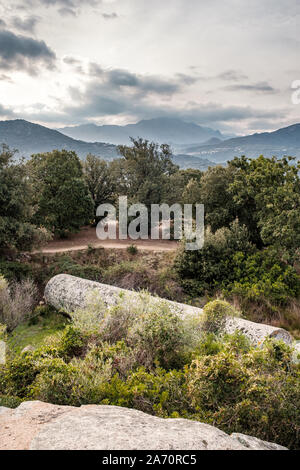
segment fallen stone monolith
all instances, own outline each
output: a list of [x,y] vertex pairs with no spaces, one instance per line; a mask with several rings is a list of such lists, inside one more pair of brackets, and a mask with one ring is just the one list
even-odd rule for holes
[[[133,303],[139,295],[137,292],[131,291],[108,285],[64,274],[51,278],[46,286],[44,295],[46,303],[56,308],[71,313],[78,309],[83,310],[87,305],[88,299],[91,293],[96,292],[101,298],[105,305],[109,306],[116,305],[122,296],[129,296]],[[236,331],[240,331],[251,340],[254,344],[259,345],[263,343],[267,338],[272,338],[283,341],[287,344],[291,345],[293,340],[290,334],[284,329],[268,325],[255,323],[241,318],[227,318],[226,331],[231,334]],[[168,305],[180,315],[184,316],[191,315],[203,315],[203,310],[199,308],[163,299]],[[157,297],[151,296],[151,302],[158,302],[163,300]]]

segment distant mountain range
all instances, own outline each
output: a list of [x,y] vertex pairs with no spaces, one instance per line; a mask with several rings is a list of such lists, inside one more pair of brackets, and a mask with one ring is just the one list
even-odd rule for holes
[[[300,123],[275,131],[228,139],[223,141],[219,137],[213,136],[203,143],[177,144],[177,151],[172,160],[182,168],[196,168],[204,170],[218,163],[223,163],[237,156],[245,155],[249,157],[254,158],[262,154],[268,157],[275,155],[279,157],[289,155],[300,159]],[[46,152],[55,149],[61,149],[74,150],[83,159],[89,152],[107,160],[120,157],[117,147],[110,143],[97,142],[93,143],[75,139],[65,135],[58,131],[23,120],[12,120],[10,121],[0,121],[0,144],[5,143],[14,149],[18,149],[20,156],[29,157],[32,153]],[[150,140],[159,141],[154,134]],[[140,122],[144,123],[151,122],[160,120],[152,120]],[[140,136],[144,138],[151,138],[141,133]],[[187,124],[188,128],[194,125]],[[204,129],[195,125],[197,128]],[[199,130],[198,139],[200,134]]]
[[23,120],[11,120],[9,121],[0,121],[0,144],[4,143],[8,145],[13,149],[17,149],[20,156],[28,157],[32,154],[36,153],[52,151],[54,149],[61,149],[72,150],[76,152],[80,158],[85,157],[89,152],[110,160],[119,156],[116,146],[109,144],[97,142],[98,143],[89,143],[82,141],[73,139],[55,130]]
[[109,142],[117,145],[130,143],[130,137],[139,137],[160,143],[164,143],[173,145],[180,144],[187,144],[216,143],[209,140],[216,139],[222,141],[224,138],[220,132],[207,127],[203,127],[193,123],[188,123],[176,118],[154,118],[156,119],[142,120],[135,124],[131,124],[123,126],[109,125],[98,126],[94,124],[88,124],[71,127],[66,127],[58,130],[62,133],[70,137],[87,141],[100,141]]
[[250,158],[255,158],[262,154],[267,157],[278,156],[276,157],[289,156],[293,156],[300,159],[300,124],[298,123],[278,130],[273,132],[256,133],[251,135],[229,139],[213,145],[195,145],[187,146],[182,149],[184,153],[211,160],[215,162],[225,162],[237,156],[245,155]]

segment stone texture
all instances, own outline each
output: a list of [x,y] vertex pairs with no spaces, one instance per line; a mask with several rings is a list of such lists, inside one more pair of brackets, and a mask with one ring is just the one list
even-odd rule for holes
[[0,415],[4,415],[5,413],[9,413],[10,411],[10,409],[2,406],[0,406]]
[[32,352],[36,349],[31,345],[27,345],[22,351],[22,353],[28,352]]
[[230,437],[237,440],[240,443],[246,447],[250,450],[288,450],[287,448],[274,443],[270,443],[265,441],[263,441],[257,438],[238,433],[233,433]]
[[15,410],[7,410],[0,415],[0,427],[1,431],[0,444],[0,450],[16,449],[47,450],[247,450],[251,449],[274,450],[282,448],[241,434],[230,436],[212,426],[198,422],[182,419],[163,419],[151,416],[136,410],[111,406],[104,406],[90,405],[77,408],[66,406],[51,405],[36,401],[23,403]]
[[[138,294],[135,292],[75,277],[68,275],[62,274],[54,277],[49,281],[45,289],[45,302],[51,305],[58,309],[63,309],[68,312],[72,312],[77,309],[84,309],[88,296],[91,291],[97,291],[106,305],[108,306],[116,304],[121,295],[131,295],[133,303]],[[237,330],[242,332],[255,344],[262,344],[265,339],[271,337],[282,340],[288,344],[292,344],[292,339],[290,335],[286,330],[267,325],[254,323],[240,318],[228,319],[226,327],[227,332],[232,333]],[[202,315],[202,309],[183,304],[165,300],[177,313],[184,316],[192,314]],[[154,296],[150,298],[155,302],[162,300]]]

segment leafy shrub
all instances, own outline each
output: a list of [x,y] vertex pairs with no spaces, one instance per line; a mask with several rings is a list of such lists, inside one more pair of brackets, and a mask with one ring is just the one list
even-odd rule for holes
[[37,289],[33,282],[29,279],[16,283],[12,283],[9,285],[3,276],[0,276],[0,322],[4,323],[10,331],[23,321],[29,318],[37,301]]
[[[7,337],[6,333],[7,329],[6,325],[4,325],[0,323],[0,341],[5,341],[6,339],[6,335]],[[0,281],[1,283],[1,279],[0,277]]]
[[31,383],[28,392],[28,396],[36,399],[55,404],[79,406],[81,404],[76,392],[76,387],[79,382],[79,377],[78,370],[70,363],[66,363],[61,357],[49,358],[46,357],[39,366],[40,370],[39,373]]
[[[300,377],[300,367],[291,362],[291,349],[284,344],[276,341],[266,342],[261,349],[256,349],[240,332],[233,335],[199,332],[202,318],[192,317],[184,321],[168,310],[165,303],[149,301],[149,296],[144,294],[137,297],[134,303],[124,296],[115,307],[105,309],[102,304],[98,309],[96,327],[91,328],[91,317],[82,315],[84,319],[88,318],[87,324],[81,323],[83,329],[79,329],[79,318],[53,341],[34,351],[10,357],[6,364],[0,367],[0,396],[14,397],[18,400],[35,399],[53,403],[77,406],[84,404],[103,404],[130,407],[162,417],[182,417],[212,424],[228,433],[239,432],[284,445],[291,448],[299,448],[299,438],[300,414],[298,408],[300,397],[299,381]],[[224,302],[219,301],[209,304],[208,315],[217,333],[225,315],[236,313]],[[91,300],[98,306],[95,296]]]
[[138,251],[138,249],[136,245],[131,245],[127,247],[127,252],[131,255],[136,255]]
[[1,274],[10,282],[19,282],[29,277],[32,277],[32,268],[29,264],[17,262],[9,261],[0,261],[0,274]]
[[[175,265],[185,291],[192,296],[215,295],[221,291],[222,295],[229,300],[234,300],[244,314],[251,313],[250,319],[261,321],[271,321],[278,311],[283,309],[291,303],[292,299],[299,298],[300,292],[300,278],[295,268],[282,261],[277,250],[271,247],[260,251],[250,246],[249,242],[244,241],[244,247],[240,237],[245,230],[233,224],[230,229],[221,229],[214,234],[208,233],[203,250],[193,251],[181,251],[176,260]],[[256,315],[255,311],[260,311],[260,316]]]
[[1,395],[0,396],[0,407],[13,408],[17,408],[22,402],[23,401],[19,398],[13,396]]
[[177,365],[183,351],[185,338],[182,333],[183,329],[182,319],[174,312],[170,308],[166,303],[162,302],[158,305],[150,303],[145,310],[142,315],[136,318],[135,322],[131,327],[128,334],[128,341],[131,346],[136,351],[139,363],[149,367],[156,361],[163,367],[168,369]]
[[65,329],[61,337],[59,347],[59,352],[66,360],[70,359],[74,356],[79,356],[83,351],[85,344],[84,338],[82,333],[71,325],[68,325]]
[[205,235],[205,242],[202,249],[193,251],[185,250],[181,249],[175,262],[175,267],[182,281],[183,286],[189,291],[191,295],[200,296],[206,293],[212,293],[219,288],[221,283],[234,281],[232,262],[232,258],[237,251],[241,251],[244,253],[251,253],[256,250],[249,241],[249,235],[246,227],[240,226],[236,220],[229,228],[222,228],[213,233],[208,229]]
[[290,448],[299,446],[298,436],[300,421],[299,407],[300,393],[299,383],[300,370],[290,364],[290,352],[286,345],[270,344],[261,349],[251,349],[247,352],[242,353],[229,342],[221,351],[214,355],[198,357],[193,362],[187,371],[187,380],[188,394],[199,420],[204,420],[217,426],[229,433],[234,432],[240,432],[255,436],[268,441],[280,443]]
[[57,274],[67,274],[82,278],[96,281],[100,281],[102,276],[102,270],[98,266],[90,265],[85,265],[77,264],[71,257],[67,255],[63,255],[58,258],[56,262],[52,264],[49,274],[50,276],[54,276]]
[[226,325],[226,319],[229,317],[239,316],[239,312],[236,311],[228,302],[220,300],[215,300],[206,304],[203,310],[203,328],[205,332],[212,333],[218,333],[223,332]]
[[3,394],[11,396],[15,396],[23,399],[29,395],[29,388],[39,371],[36,359],[37,356],[33,352],[28,353],[24,353],[14,358],[9,359],[3,367],[0,376],[0,394]]

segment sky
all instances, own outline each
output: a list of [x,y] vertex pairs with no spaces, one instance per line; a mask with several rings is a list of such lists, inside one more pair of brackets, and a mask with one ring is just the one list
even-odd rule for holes
[[300,0],[292,0],[167,0],[13,0],[9,2],[0,0],[0,119],[24,119],[54,128],[87,123],[122,125],[156,117],[174,117],[237,135],[274,130],[300,121],[300,106],[292,103],[292,83],[300,78]]

